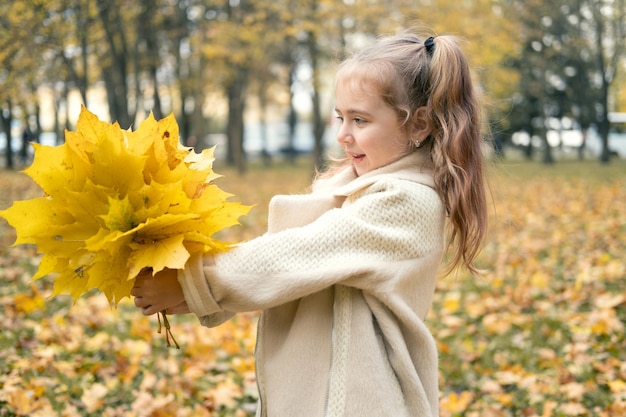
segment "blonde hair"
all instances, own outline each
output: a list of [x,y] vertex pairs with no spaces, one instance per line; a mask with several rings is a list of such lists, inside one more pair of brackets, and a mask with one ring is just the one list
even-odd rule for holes
[[381,38],[376,43],[342,62],[338,69],[337,80],[350,75],[352,82],[360,82],[363,86],[376,87],[373,93],[381,94],[384,101],[396,111],[402,124],[409,126],[413,115],[420,107],[426,107],[431,131],[429,138],[421,145],[429,147],[433,170],[435,189],[443,202],[448,216],[448,250],[453,250],[445,272],[449,273],[459,266],[465,266],[472,274],[479,275],[479,270],[474,266],[474,261],[479,252],[487,230],[487,207],[483,177],[483,165],[480,104],[477,93],[473,86],[468,62],[454,36],[436,36],[428,48],[418,35],[409,32]]

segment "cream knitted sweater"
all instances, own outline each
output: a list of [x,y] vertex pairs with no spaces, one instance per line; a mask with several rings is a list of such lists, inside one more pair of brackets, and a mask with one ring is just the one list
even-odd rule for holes
[[220,324],[237,312],[263,310],[259,324],[256,354],[257,377],[260,394],[259,417],[383,417],[433,417],[438,415],[437,347],[423,321],[430,307],[444,246],[444,208],[432,185],[432,174],[427,168],[427,156],[420,150],[403,159],[357,178],[349,168],[329,179],[316,182],[310,195],[275,196],[270,205],[268,233],[214,258],[192,258],[179,277],[189,308],[209,327]]

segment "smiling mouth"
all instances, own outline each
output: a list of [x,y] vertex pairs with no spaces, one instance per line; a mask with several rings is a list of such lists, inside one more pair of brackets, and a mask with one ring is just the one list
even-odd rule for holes
[[350,156],[352,160],[357,162],[360,161],[365,158],[365,154],[357,154],[349,153],[348,155]]

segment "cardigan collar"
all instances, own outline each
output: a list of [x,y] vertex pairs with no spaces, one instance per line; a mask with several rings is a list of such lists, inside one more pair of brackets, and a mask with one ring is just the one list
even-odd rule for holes
[[345,168],[330,178],[317,181],[314,187],[315,191],[330,191],[334,196],[341,197],[346,197],[368,187],[382,178],[391,176],[395,178],[419,183],[434,188],[434,184],[432,166],[427,149],[419,149],[394,162],[371,171],[361,176],[356,176],[352,166]]

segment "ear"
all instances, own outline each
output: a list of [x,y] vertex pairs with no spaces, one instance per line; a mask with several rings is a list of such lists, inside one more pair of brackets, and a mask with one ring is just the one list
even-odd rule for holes
[[412,141],[417,141],[422,142],[430,135],[431,131],[430,121],[428,117],[428,112],[426,106],[422,106],[417,109],[414,113],[411,119],[412,125],[410,131],[410,136]]

